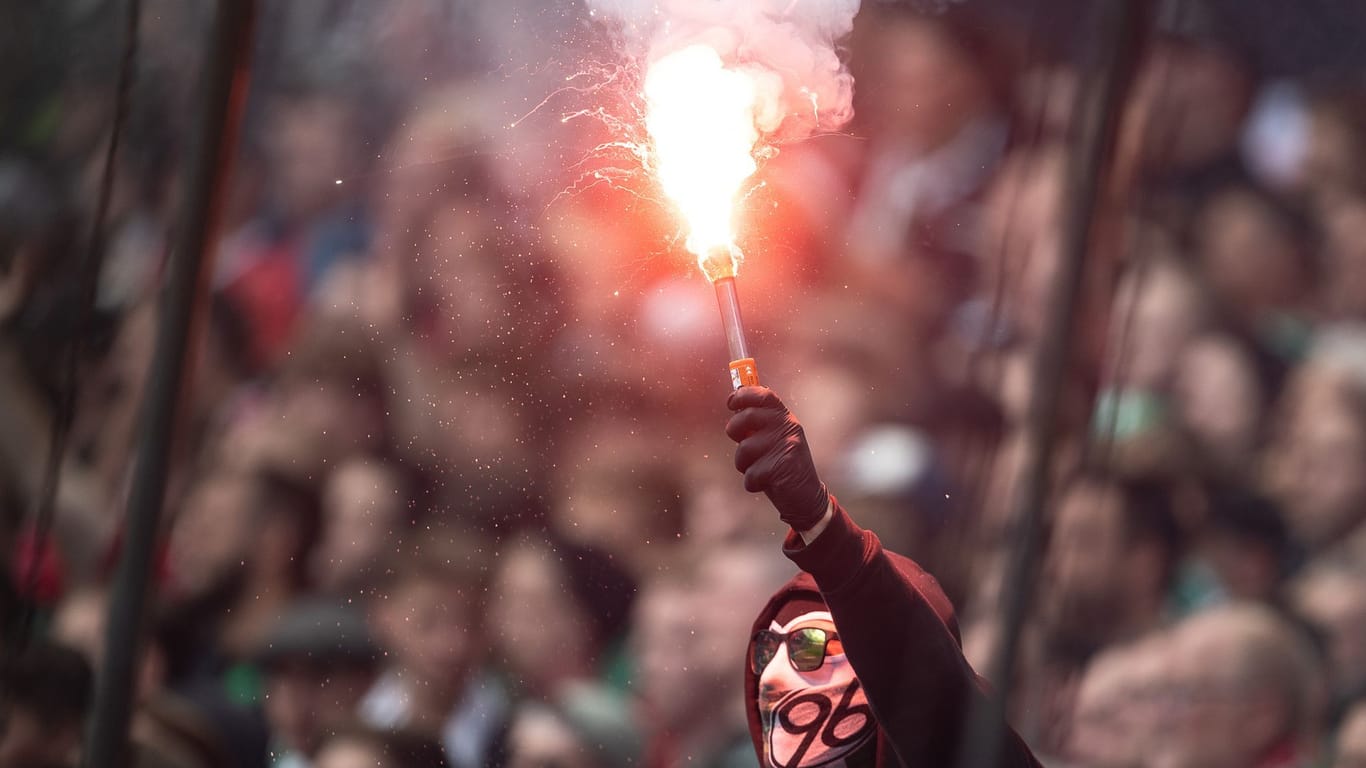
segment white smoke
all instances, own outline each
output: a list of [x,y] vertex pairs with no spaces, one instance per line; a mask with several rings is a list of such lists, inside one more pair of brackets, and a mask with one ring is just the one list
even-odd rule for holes
[[751,74],[760,88],[754,123],[767,142],[796,141],[819,131],[839,130],[852,116],[853,80],[840,58],[836,45],[850,32],[861,0],[586,0],[594,16],[618,23],[631,55],[643,57],[647,65],[685,47],[702,43],[714,49],[728,66]]

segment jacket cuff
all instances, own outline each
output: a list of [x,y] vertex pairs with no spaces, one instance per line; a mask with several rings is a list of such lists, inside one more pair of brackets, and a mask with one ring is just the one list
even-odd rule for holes
[[807,545],[796,531],[790,529],[783,544],[783,553],[800,568],[811,575],[824,593],[837,591],[852,579],[862,568],[868,553],[867,533],[857,525],[832,495],[833,516],[827,526],[814,541]]

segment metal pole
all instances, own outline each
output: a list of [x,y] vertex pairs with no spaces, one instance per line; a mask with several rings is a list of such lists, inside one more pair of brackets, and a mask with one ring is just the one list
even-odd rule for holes
[[1060,262],[1033,371],[1031,396],[1026,417],[1026,456],[1013,518],[1015,544],[1003,578],[1001,638],[988,677],[996,688],[991,696],[979,697],[964,731],[959,765],[968,768],[994,768],[999,764],[1004,741],[1007,704],[1015,677],[1020,638],[1035,588],[1041,551],[1043,509],[1048,495],[1052,455],[1056,439],[1059,404],[1071,358],[1074,324],[1084,282],[1087,253],[1107,159],[1118,133],[1122,108],[1136,67],[1147,16],[1145,0],[1103,0],[1098,6],[1091,66],[1085,68],[1074,111],[1075,145],[1068,161],[1064,203],[1065,219]]
[[197,338],[198,316],[206,303],[212,262],[210,251],[224,202],[245,99],[255,0],[219,0],[201,87],[202,104],[196,128],[197,144],[186,169],[184,214],[173,247],[159,320],[155,353],[149,371],[139,423],[139,447],[127,508],[127,521],[107,619],[104,660],[99,676],[84,757],[86,768],[124,768],[128,763],[128,737],[138,660],[166,476],[178,412],[187,379],[186,361],[191,340]]

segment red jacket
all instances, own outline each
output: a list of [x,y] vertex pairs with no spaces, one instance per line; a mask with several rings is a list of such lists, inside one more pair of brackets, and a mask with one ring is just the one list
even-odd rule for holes
[[[875,534],[859,528],[836,502],[833,518],[820,536],[807,547],[795,532],[789,532],[783,551],[804,571],[777,592],[756,620],[751,637],[768,627],[785,603],[798,596],[817,592],[829,609],[849,663],[862,686],[877,725],[874,765],[920,768],[955,768],[968,716],[984,695],[982,684],[961,653],[961,639],[951,603],[934,578],[909,559],[884,550]],[[758,704],[758,678],[746,660],[745,685],[750,731],[761,766],[764,762],[764,738]],[[1000,766],[1036,768],[1040,765],[1017,734],[1009,730]]]

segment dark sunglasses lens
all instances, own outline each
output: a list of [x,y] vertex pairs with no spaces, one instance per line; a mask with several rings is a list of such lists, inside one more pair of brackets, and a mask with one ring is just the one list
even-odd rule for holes
[[780,637],[770,631],[762,631],[756,635],[753,652],[752,662],[754,674],[761,674],[774,657],[781,642]]
[[790,658],[794,668],[799,671],[806,672],[814,671],[820,668],[824,660],[827,637],[825,630],[818,628],[807,628],[795,631],[788,635],[788,647]]

